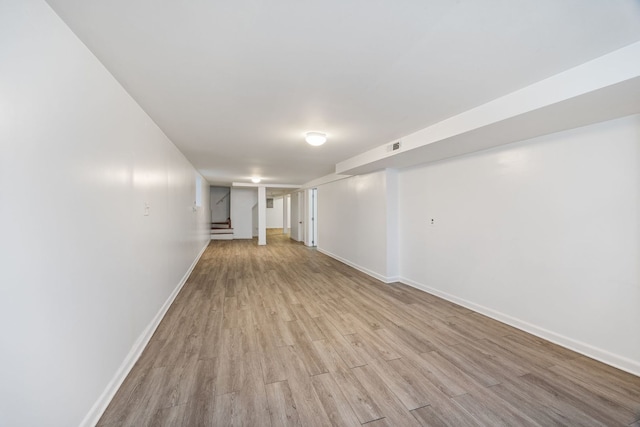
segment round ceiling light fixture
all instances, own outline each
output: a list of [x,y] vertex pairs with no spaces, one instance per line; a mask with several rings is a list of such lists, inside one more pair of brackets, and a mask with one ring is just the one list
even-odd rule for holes
[[319,132],[307,132],[305,137],[305,141],[309,144],[315,146],[319,146],[325,143],[327,139],[327,135],[325,133]]
[[261,178],[259,177],[252,177],[251,180],[253,183],[257,183],[256,184],[261,182]]

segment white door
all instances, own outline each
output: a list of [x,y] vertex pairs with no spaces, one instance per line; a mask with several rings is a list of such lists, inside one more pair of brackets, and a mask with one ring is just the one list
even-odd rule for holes
[[311,189],[305,190],[304,195],[304,218],[306,222],[304,229],[304,242],[306,246],[314,247],[317,246],[317,195],[317,189]]
[[295,240],[300,241],[304,241],[304,227],[305,223],[304,218],[305,218],[304,213],[305,213],[304,204],[304,193],[302,192],[297,193],[298,218],[298,228],[296,238]]
[[291,233],[290,238],[296,241],[303,241],[304,237],[304,220],[303,222],[304,214],[304,193],[302,192],[291,193],[290,213],[291,223]]

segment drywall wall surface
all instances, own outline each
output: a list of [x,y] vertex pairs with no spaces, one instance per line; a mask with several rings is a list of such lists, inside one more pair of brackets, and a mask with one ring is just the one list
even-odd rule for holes
[[[192,166],[108,72],[42,0],[0,2],[0,284],[0,370],[0,426],[64,426],[93,425],[150,332],[209,238],[207,228],[209,217],[206,207],[194,209],[196,172]],[[209,204],[208,190],[202,190],[203,207]]]
[[[231,198],[231,205],[230,205],[232,225],[234,229],[234,238],[239,239],[251,239],[254,235],[253,207],[257,204],[257,188],[232,187],[230,196]],[[255,224],[256,229],[255,231],[257,236],[257,220]]]
[[400,270],[403,281],[448,297],[630,371],[640,373],[640,335],[637,331],[640,320],[640,163],[640,116],[636,115],[516,143],[474,154],[399,171]]
[[387,279],[387,213],[386,170],[365,175],[356,176],[318,186],[318,249],[344,262],[383,280]]
[[279,197],[277,198],[273,198],[273,208],[266,208],[266,228],[283,228],[283,223],[284,197]]
[[396,170],[391,169],[387,169],[385,175],[386,223],[387,270],[386,271],[387,281],[396,281],[399,277],[399,247],[398,190],[398,175]]

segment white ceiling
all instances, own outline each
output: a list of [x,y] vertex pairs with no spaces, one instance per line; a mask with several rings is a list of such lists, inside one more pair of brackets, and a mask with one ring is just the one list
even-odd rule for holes
[[[260,174],[264,183],[301,184],[334,171],[336,163],[619,48],[640,40],[640,0],[313,0],[192,0],[188,1],[128,0],[47,0],[52,7],[212,184],[227,184]],[[312,130],[328,132],[330,140],[322,147],[312,147],[303,142],[303,133]]]

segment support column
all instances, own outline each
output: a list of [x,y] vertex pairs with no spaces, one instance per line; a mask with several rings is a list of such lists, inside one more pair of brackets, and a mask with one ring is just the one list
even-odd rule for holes
[[289,202],[288,204],[289,195],[285,195],[284,194],[282,204],[283,202],[283,234],[287,234],[289,232],[288,228],[289,216]]
[[266,238],[266,187],[261,184],[258,188],[258,245],[267,245]]

